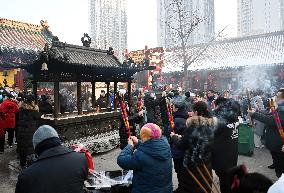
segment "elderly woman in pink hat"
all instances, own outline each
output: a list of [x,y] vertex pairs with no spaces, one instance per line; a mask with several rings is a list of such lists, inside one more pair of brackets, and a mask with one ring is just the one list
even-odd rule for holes
[[160,127],[152,123],[148,123],[142,127],[140,133],[141,141],[135,137],[131,136],[128,141],[128,145],[122,150],[117,159],[117,163],[121,168],[134,171],[133,175],[132,186],[132,193],[173,193],[172,180],[172,165],[170,147],[165,137],[161,137],[161,131]]

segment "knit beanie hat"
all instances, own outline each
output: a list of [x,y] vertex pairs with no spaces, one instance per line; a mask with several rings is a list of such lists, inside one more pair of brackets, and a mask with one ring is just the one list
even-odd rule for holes
[[59,138],[58,134],[54,128],[48,125],[43,125],[39,127],[35,132],[33,136],[33,144],[34,150],[38,144],[43,141],[50,138],[55,138],[53,137]]
[[171,102],[175,107],[179,109],[179,110],[184,109],[186,108],[186,104],[184,99],[180,96],[176,97],[174,97],[171,101]]
[[189,98],[191,96],[190,91],[186,91],[188,92],[185,92],[185,96]]
[[161,136],[161,130],[159,126],[155,124],[151,123],[148,123],[146,124],[140,129],[144,131],[146,136],[147,136],[151,139],[159,139]]

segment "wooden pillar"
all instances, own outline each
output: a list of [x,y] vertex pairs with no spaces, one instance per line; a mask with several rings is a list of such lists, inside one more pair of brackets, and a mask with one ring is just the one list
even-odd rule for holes
[[127,82],[129,83],[127,84],[128,88],[127,91],[128,89],[128,98],[130,102],[131,100],[131,80]]
[[37,81],[35,80],[33,80],[33,94],[35,98],[36,104],[38,102],[37,91]]
[[203,91],[209,90],[208,89],[208,85],[207,76],[208,72],[206,71],[204,71],[202,75],[204,76],[202,76],[204,81],[203,87]]
[[96,108],[96,102],[95,89],[96,89],[95,85],[96,83],[95,82],[91,82],[92,86],[92,108]]
[[17,72],[17,74],[15,76],[16,81],[15,84],[17,85],[19,90],[22,91],[23,91],[24,87],[23,89],[23,70],[22,69],[18,69]]
[[82,95],[81,86],[81,82],[77,82],[77,105],[78,115],[82,115],[83,114],[82,107]]
[[115,81],[114,84],[114,110],[117,110],[117,81]]
[[57,81],[55,82],[54,83],[54,118],[58,118],[59,112],[59,82]]
[[107,99],[107,106],[109,106],[110,102],[109,100],[110,96],[110,92],[109,94],[110,90],[110,82],[106,82],[107,86],[107,91],[106,95]]

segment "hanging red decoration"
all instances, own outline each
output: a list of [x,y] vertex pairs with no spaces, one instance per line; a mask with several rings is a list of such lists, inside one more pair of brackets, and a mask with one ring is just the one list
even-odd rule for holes
[[212,74],[209,74],[207,78],[210,82],[211,82],[214,78]]
[[200,75],[198,74],[196,74],[194,78],[197,82],[200,80]]
[[156,66],[156,71],[161,71],[161,67],[157,65]]
[[217,81],[215,81],[214,83],[214,87],[216,90],[217,86]]

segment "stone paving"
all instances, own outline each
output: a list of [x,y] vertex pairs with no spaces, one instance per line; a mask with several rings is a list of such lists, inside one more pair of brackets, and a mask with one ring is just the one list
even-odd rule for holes
[[[270,154],[268,150],[264,148],[260,149],[261,148],[255,148],[254,155],[251,157],[243,156],[239,156],[239,164],[243,163],[246,164],[250,172],[258,172],[263,174],[267,176],[274,181],[277,179],[273,170],[267,168],[272,162]],[[11,160],[16,160],[15,148],[10,149],[5,149],[5,154],[0,154],[0,193],[14,193],[15,189],[15,185],[17,180],[17,173],[9,168],[9,163],[12,164]],[[120,169],[116,162],[117,155],[119,154],[120,150],[118,148],[106,153],[94,155],[95,170],[99,171],[110,170],[116,170]],[[177,181],[175,173],[173,172],[173,179],[174,189],[177,185]],[[218,181],[216,177],[214,178]]]

